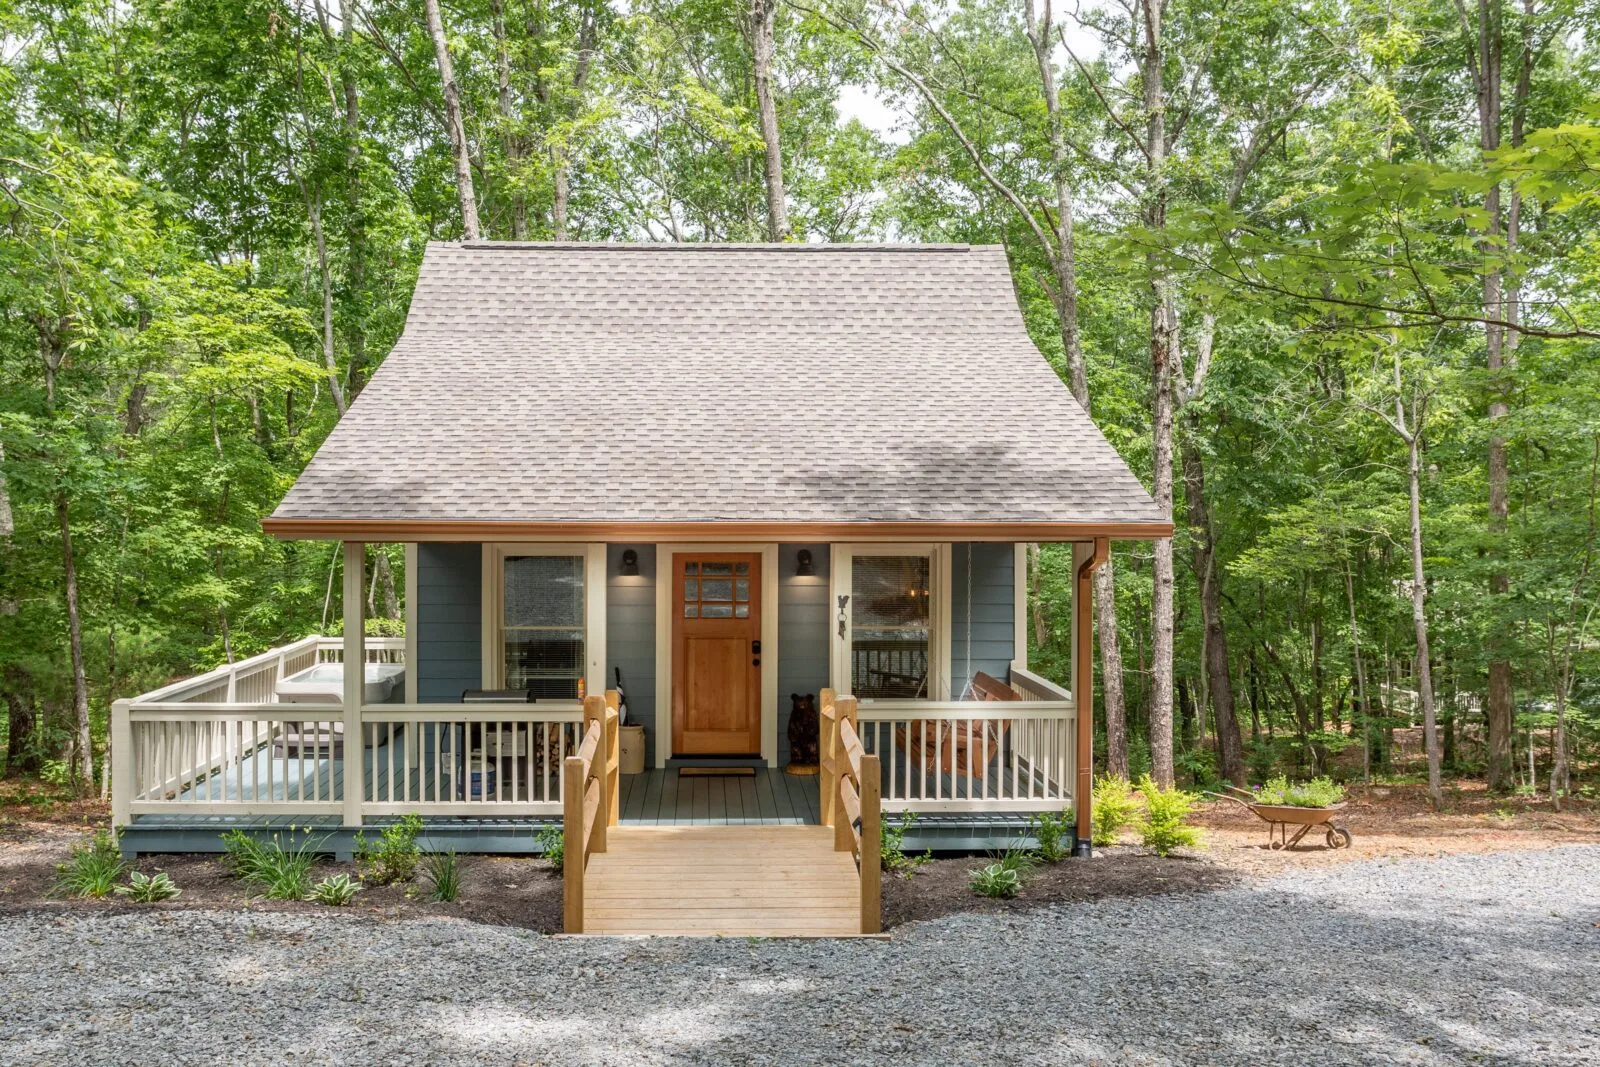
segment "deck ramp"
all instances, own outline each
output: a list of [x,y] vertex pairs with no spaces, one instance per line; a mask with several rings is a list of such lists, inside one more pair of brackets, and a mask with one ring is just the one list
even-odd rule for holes
[[680,825],[676,826],[614,826],[609,830],[607,852],[592,855],[584,879],[584,929],[585,933],[714,936],[848,936],[860,933],[860,885],[851,853],[834,851],[834,832],[827,827],[798,825]]

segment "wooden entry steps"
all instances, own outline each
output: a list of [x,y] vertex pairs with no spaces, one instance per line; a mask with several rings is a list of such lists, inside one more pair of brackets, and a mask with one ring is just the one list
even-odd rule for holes
[[584,880],[584,933],[619,935],[841,937],[861,934],[859,879],[852,853],[835,850],[834,831],[829,827],[789,825],[612,826],[608,831],[606,852],[591,854]]

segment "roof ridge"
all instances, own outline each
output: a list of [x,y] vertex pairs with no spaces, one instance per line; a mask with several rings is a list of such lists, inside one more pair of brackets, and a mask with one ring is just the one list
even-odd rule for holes
[[430,241],[429,245],[487,251],[538,250],[651,251],[697,251],[832,252],[858,251],[895,252],[962,252],[991,250],[1003,247],[999,245],[975,245],[951,243],[869,242],[840,242],[818,243],[659,242],[639,243],[569,241],[563,242],[544,242],[480,240],[476,241]]

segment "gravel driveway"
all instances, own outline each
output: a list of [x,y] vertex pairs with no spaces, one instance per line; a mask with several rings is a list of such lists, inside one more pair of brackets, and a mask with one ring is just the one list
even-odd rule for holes
[[214,1063],[897,1064],[1600,1064],[1600,846],[1368,863],[1260,880],[1218,892],[1072,905],[1013,915],[954,916],[907,927],[890,942],[802,942],[573,940],[448,920],[381,921],[356,917],[201,912],[0,917],[0,1064]]

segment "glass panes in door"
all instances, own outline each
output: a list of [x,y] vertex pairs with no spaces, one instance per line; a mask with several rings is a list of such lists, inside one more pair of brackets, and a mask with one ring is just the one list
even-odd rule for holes
[[930,559],[924,555],[855,556],[852,562],[851,624],[851,691],[862,698],[923,698],[928,696],[929,641],[931,632]]
[[683,613],[685,618],[750,618],[750,564],[745,562],[689,561],[683,564]]
[[504,558],[502,627],[504,686],[511,689],[532,689],[537,697],[553,699],[577,699],[585,664],[585,625],[584,556],[535,555]]

